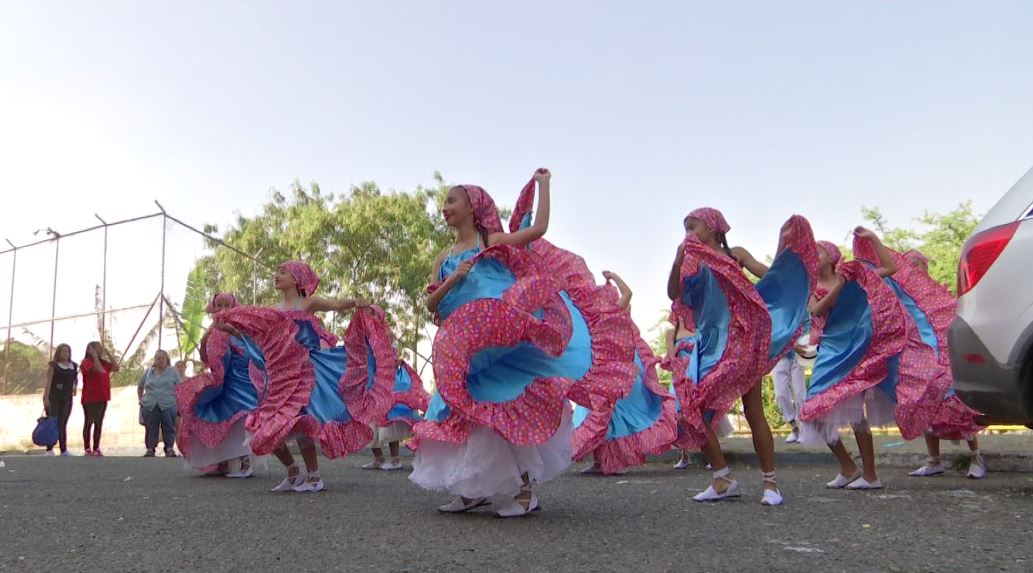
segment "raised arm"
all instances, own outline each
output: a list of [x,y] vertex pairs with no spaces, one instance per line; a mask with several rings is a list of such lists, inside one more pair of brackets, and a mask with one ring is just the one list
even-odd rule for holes
[[808,305],[808,309],[812,316],[825,316],[834,305],[846,283],[845,279],[836,274],[837,282],[835,286],[830,290],[826,296],[818,300],[816,295],[812,294],[811,299]]
[[762,278],[770,268],[759,261],[748,251],[741,247],[734,247],[731,250],[733,256],[743,268],[758,278]]
[[682,286],[680,274],[681,268],[684,258],[684,250],[680,244],[677,250],[675,259],[670,272],[667,289],[669,299],[673,301],[678,299],[682,293]]
[[872,231],[863,227],[857,227],[854,232],[856,237],[869,240],[873,243],[879,260],[879,266],[874,270],[879,276],[885,278],[894,275],[898,269],[894,259],[888,248],[887,249],[878,236]]
[[101,359],[99,353],[95,351],[90,351],[91,362],[91,366],[89,371],[93,373],[103,373],[104,371]]
[[531,226],[511,233],[494,233],[489,236],[489,246],[503,244],[518,246],[524,246],[544,236],[549,227],[550,209],[550,188],[551,172],[543,168],[536,171],[534,178],[538,184],[538,208]]
[[604,278],[608,281],[612,281],[618,289],[621,295],[618,305],[622,310],[628,309],[633,295],[632,291],[619,275],[610,271],[603,271]]

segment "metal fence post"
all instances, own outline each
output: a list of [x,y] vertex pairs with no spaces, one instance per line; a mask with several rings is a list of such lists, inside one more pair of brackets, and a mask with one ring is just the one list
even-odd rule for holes
[[50,323],[50,328],[49,347],[48,352],[52,350],[54,346],[54,337],[56,313],[57,285],[58,281],[59,253],[61,234],[48,227],[47,234],[54,237],[55,245],[55,255],[52,294],[52,309]]
[[5,351],[4,356],[5,360],[4,371],[4,394],[9,394],[10,365],[10,353],[11,337],[13,318],[13,310],[16,272],[17,254],[18,249],[10,240],[6,239],[7,244],[11,246],[13,254],[11,273],[11,288],[9,300],[9,308],[7,334],[5,345]]

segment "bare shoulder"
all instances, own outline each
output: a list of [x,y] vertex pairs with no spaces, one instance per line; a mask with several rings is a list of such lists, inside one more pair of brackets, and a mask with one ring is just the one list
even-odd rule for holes
[[752,254],[746,249],[740,246],[735,246],[730,249],[731,253],[735,258],[740,260],[753,258]]

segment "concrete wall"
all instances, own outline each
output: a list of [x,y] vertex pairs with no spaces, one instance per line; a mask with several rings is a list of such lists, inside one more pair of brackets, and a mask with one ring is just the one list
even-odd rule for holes
[[[112,399],[107,409],[101,442],[102,450],[107,454],[142,454],[144,450],[144,427],[139,425],[139,407],[135,386],[112,388]],[[0,396],[0,452],[21,452],[44,449],[32,444],[31,434],[36,425],[36,419],[42,415],[42,392],[36,394]],[[80,402],[80,396],[75,396],[68,428],[69,449],[76,454],[83,454],[82,432],[83,426],[83,412]]]

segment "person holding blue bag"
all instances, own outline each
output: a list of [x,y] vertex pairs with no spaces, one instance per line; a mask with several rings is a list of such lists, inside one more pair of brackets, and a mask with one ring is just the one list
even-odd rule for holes
[[[70,456],[67,446],[67,424],[73,407],[73,399],[77,392],[78,384],[78,365],[71,360],[71,349],[69,345],[61,343],[55,349],[53,360],[49,363],[46,375],[46,382],[43,399],[45,418],[53,420],[53,439],[47,439],[45,443],[36,443],[47,447],[46,456],[54,456],[53,446],[59,443],[61,456]],[[34,432],[34,443],[36,436]],[[47,434],[51,433],[48,429]]]

